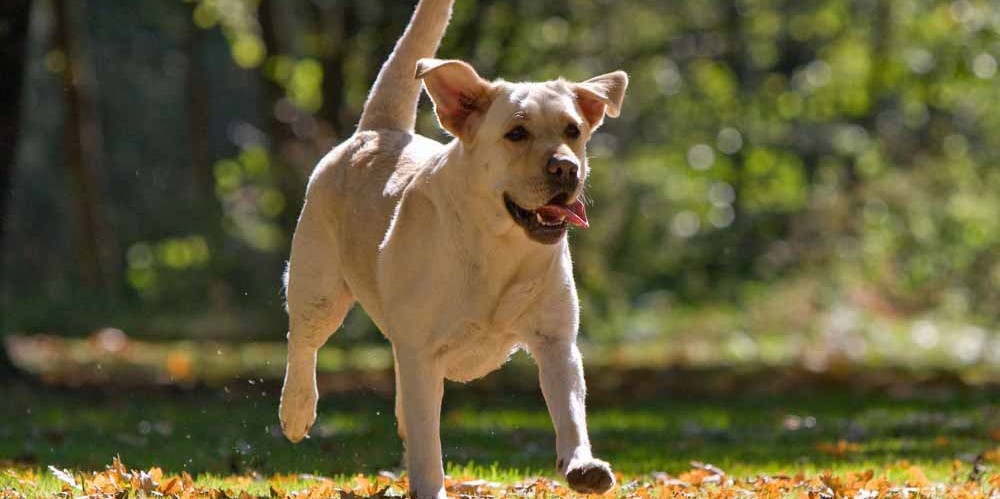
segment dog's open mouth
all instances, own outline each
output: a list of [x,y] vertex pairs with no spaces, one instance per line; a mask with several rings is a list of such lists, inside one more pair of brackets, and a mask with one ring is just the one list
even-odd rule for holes
[[544,244],[554,244],[562,237],[569,225],[585,228],[590,227],[582,201],[576,200],[569,204],[569,197],[567,193],[560,193],[545,204],[533,210],[526,209],[516,204],[506,192],[503,197],[506,208],[515,222],[522,227],[530,238]]

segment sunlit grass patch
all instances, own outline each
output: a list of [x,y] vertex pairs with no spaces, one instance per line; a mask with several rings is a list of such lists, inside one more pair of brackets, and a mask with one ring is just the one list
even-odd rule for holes
[[[646,376],[621,375],[627,389],[593,391],[588,405],[589,427],[596,454],[611,462],[620,476],[619,497],[681,493],[713,498],[721,480],[732,480],[732,487],[759,491],[778,483],[787,484],[786,497],[795,497],[822,482],[827,471],[846,484],[872,469],[873,477],[900,489],[922,475],[934,487],[957,490],[969,483],[981,494],[991,493],[990,482],[1000,464],[1000,399],[995,391],[944,384],[882,390],[860,390],[855,385],[799,379],[796,390],[782,391],[781,373],[731,373],[729,382],[721,383],[705,372],[690,378],[678,371],[662,384],[643,385]],[[321,490],[321,482],[355,491],[358,474],[370,484],[395,485],[402,474],[403,446],[396,434],[392,394],[367,390],[323,394],[311,438],[295,446],[286,441],[277,427],[277,385],[244,379],[200,389],[107,387],[101,390],[70,390],[23,383],[0,387],[0,398],[19,402],[0,406],[0,488],[29,497],[51,497],[64,487],[48,466],[84,477],[103,472],[116,455],[139,471],[160,468],[166,477],[190,474],[195,488],[270,496],[272,487],[281,493]],[[555,471],[555,435],[540,392],[527,379],[517,391],[497,387],[489,380],[465,386],[449,383],[442,412],[442,440],[447,473],[469,490],[490,486],[511,493],[562,494]],[[702,472],[692,461],[710,464],[726,473],[699,485],[689,483]],[[730,382],[737,388],[714,391]]]

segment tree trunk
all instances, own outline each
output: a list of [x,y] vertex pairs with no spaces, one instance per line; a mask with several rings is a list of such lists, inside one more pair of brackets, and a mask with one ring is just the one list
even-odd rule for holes
[[345,108],[346,84],[344,67],[351,40],[356,36],[361,24],[357,18],[355,2],[349,1],[331,4],[311,3],[316,23],[315,28],[321,38],[328,40],[323,46],[321,54],[323,69],[323,104],[318,114],[330,127],[334,136],[334,143],[340,142],[352,133],[357,118],[350,115]]
[[[274,179],[277,187],[285,197],[287,207],[277,221],[287,233],[291,234],[297,222],[298,212],[291,206],[297,206],[304,195],[306,180],[317,158],[312,154],[303,154],[304,142],[297,137],[290,123],[279,121],[276,111],[279,105],[292,105],[281,101],[286,98],[284,87],[260,72],[265,89],[264,111],[275,162]],[[258,7],[258,18],[261,28],[262,39],[269,57],[288,53],[287,46],[282,43],[284,39],[279,18],[280,13],[276,0],[263,0]],[[314,119],[310,116],[294,119]]]
[[[261,72],[262,77],[265,88],[265,99],[264,108],[270,135],[276,153],[281,155],[287,152],[282,150],[296,139],[290,125],[279,120],[275,111],[278,104],[285,96],[284,88],[278,83],[267,77]],[[258,17],[261,28],[261,37],[269,57],[286,53],[285,47],[281,42],[281,36],[279,24],[277,17],[279,14],[276,2],[272,0],[263,0],[258,7]]]
[[[0,143],[0,282],[6,260],[6,243],[5,232],[7,219],[6,210],[12,185],[20,125],[20,118],[22,87],[25,74],[29,19],[31,0],[12,0],[0,4],[0,19],[7,19],[6,30],[0,30],[0,71],[4,76],[0,81],[0,109],[6,110],[0,116],[0,137],[5,137]],[[7,355],[2,340],[7,331],[6,324],[0,318],[0,377],[7,378],[16,372]]]
[[102,137],[95,99],[96,83],[90,74],[85,54],[80,42],[86,30],[74,34],[77,23],[73,8],[85,9],[85,4],[66,0],[54,0],[56,48],[65,56],[65,66],[61,74],[65,108],[64,132],[65,162],[70,174],[74,222],[75,250],[81,281],[85,286],[110,296],[114,295],[118,279],[117,245],[112,236],[103,206],[103,198],[98,174],[104,162]]
[[198,203],[214,204],[214,183],[211,152],[209,140],[209,121],[210,117],[208,84],[204,76],[202,52],[203,48],[203,30],[192,23],[184,46],[188,62],[185,77],[187,99],[191,154],[191,177],[196,189]]

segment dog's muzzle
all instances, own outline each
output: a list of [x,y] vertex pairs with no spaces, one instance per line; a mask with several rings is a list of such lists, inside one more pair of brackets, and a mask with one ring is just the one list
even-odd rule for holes
[[578,199],[570,202],[568,193],[562,192],[554,197],[547,203],[534,209],[527,209],[517,204],[509,194],[504,193],[503,198],[506,209],[514,221],[523,228],[529,238],[543,244],[554,244],[562,238],[570,225],[585,228],[589,227],[589,223],[584,206]]

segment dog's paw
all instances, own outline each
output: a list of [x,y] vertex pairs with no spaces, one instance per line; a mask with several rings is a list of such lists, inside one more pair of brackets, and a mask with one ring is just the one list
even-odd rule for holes
[[566,479],[570,488],[577,492],[584,493],[602,493],[607,491],[613,487],[615,483],[615,479],[609,464],[604,461],[596,459],[583,459],[571,461],[566,470]]
[[279,408],[279,416],[283,433],[291,442],[296,443],[307,437],[309,431],[316,419],[316,408],[318,396],[315,380],[310,383],[300,383],[291,378],[286,378],[285,386],[283,386]]

